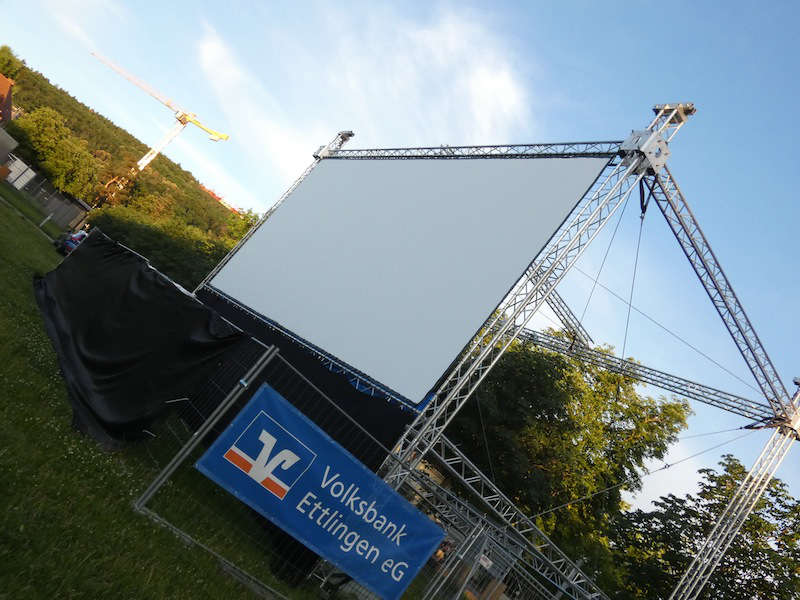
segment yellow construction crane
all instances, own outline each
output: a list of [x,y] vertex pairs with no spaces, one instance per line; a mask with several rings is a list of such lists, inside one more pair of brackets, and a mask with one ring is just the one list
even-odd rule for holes
[[[137,163],[136,168],[132,174],[142,171],[174,138],[178,136],[185,127],[191,123],[209,134],[211,141],[228,140],[228,135],[211,129],[200,122],[195,114],[186,111],[142,81],[98,53],[92,51],[92,55],[153,97],[173,111],[176,121],[175,125],[169,130],[159,142],[152,147]],[[125,182],[118,182],[119,188],[125,187]]]

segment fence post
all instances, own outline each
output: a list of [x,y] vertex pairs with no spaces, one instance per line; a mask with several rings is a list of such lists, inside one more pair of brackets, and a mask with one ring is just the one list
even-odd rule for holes
[[[485,527],[482,523],[477,523],[458,549],[453,551],[442,566],[440,576],[432,581],[423,595],[423,600],[430,600],[439,598],[439,594],[445,584],[462,560],[478,540],[482,537]],[[470,573],[467,579],[472,576],[473,568]]]
[[145,491],[134,503],[134,507],[137,512],[143,512],[143,508],[163,484],[189,455],[192,451],[240,396],[250,383],[274,357],[278,352],[277,347],[271,346],[265,351],[231,391],[206,420],[192,435],[187,442],[151,483]]
[[41,228],[53,217],[54,213],[51,212],[38,226],[40,228]]

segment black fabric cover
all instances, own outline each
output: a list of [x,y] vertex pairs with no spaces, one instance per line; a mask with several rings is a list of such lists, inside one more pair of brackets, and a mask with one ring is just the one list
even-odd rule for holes
[[[350,384],[344,375],[332,371],[320,361],[319,357],[272,326],[267,320],[254,315],[212,288],[202,287],[196,291],[197,298],[228,320],[267,346],[276,345],[282,356],[366,430],[387,448],[392,448],[417,414],[411,409],[381,397],[374,397],[358,390]],[[386,455],[368,456],[352,447],[351,440],[343,439],[338,434],[339,422],[327,422],[317,423],[330,435],[369,467],[375,470]],[[304,411],[313,420],[315,411],[312,407],[306,407]],[[325,402],[320,398],[319,411],[325,411]],[[285,395],[291,403],[297,404],[290,394]],[[342,423],[346,422],[346,417],[340,417]]]
[[55,269],[34,282],[35,295],[67,385],[76,420],[82,428],[103,441],[108,441],[105,436],[118,439],[139,430],[163,412],[166,401],[187,396],[193,385],[223,353],[249,341],[248,337],[148,265],[146,260],[94,229],[88,238]]

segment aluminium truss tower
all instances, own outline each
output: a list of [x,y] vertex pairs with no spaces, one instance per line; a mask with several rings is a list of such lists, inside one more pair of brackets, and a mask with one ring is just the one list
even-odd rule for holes
[[[398,460],[390,462],[384,474],[387,481],[397,486],[417,465],[436,442],[452,419],[512,342],[525,327],[577,259],[647,173],[658,173],[665,166],[669,151],[668,144],[694,111],[693,104],[666,104],[655,107],[656,115],[646,129],[635,132],[618,147],[620,158],[612,158],[568,219],[556,233],[528,270],[522,276],[462,355],[450,373],[446,376],[434,395],[398,442],[394,452]],[[457,149],[447,148],[455,159]],[[354,151],[342,150],[339,155]]]
[[690,600],[697,598],[734,538],[756,504],[791,447],[793,441],[800,438],[800,390],[790,398],[779,376],[682,193],[666,166],[663,172],[650,176],[648,183],[654,199],[665,218],[759,386],[774,415],[770,425],[775,431],[700,550],[672,594],[669,600]]
[[784,386],[711,247],[666,164],[663,171],[647,174],[645,182],[695,272],[724,323],[764,396],[765,403],[752,401],[704,386],[590,349],[582,331],[574,328],[575,316],[569,314],[561,321],[579,343],[568,344],[557,338],[529,332],[524,335],[529,341],[644,382],[649,383],[734,413],[756,420],[760,426],[773,428],[774,432],[671,595],[669,600],[693,600],[699,596],[728,548],[767,487],[795,440],[800,439],[800,388],[790,398]]
[[[633,184],[644,178],[651,192],[759,385],[772,412],[765,412],[766,406],[651,369],[641,369],[633,374],[627,361],[621,361],[614,370],[750,418],[756,418],[766,426],[775,427],[775,433],[699,554],[673,594],[673,600],[696,598],[788,451],[800,428],[800,396],[790,399],[755,331],[666,165],[658,162],[669,154],[666,144],[694,110],[691,105],[677,106],[656,106],[657,117],[647,130],[636,132],[619,148],[625,159],[621,164],[640,163],[625,176],[638,176]],[[443,430],[502,353],[526,325],[533,313],[550,294],[550,304],[581,345],[587,346],[592,340],[560,299],[552,293],[552,287],[561,279],[558,275],[548,291],[546,284],[559,267],[546,260],[555,254],[551,246],[544,263],[533,265],[466,353],[454,371],[440,388],[435,400],[415,422],[395,452],[402,462],[387,472],[387,480],[397,482],[442,440]],[[586,236],[571,260],[567,252],[561,255],[562,261],[572,264],[583,246],[591,240],[603,223],[581,230],[574,218],[565,231],[575,227],[578,237]],[[613,182],[607,195],[616,194],[617,204],[607,212],[609,217],[634,186],[624,187],[611,171],[605,180]],[[469,465],[464,457],[451,455],[447,465]],[[446,455],[444,448],[454,449],[445,440],[433,454]],[[486,484],[486,478],[472,469],[472,480]],[[654,126],[664,126],[664,137],[653,136]],[[664,120],[664,108],[679,109]],[[563,228],[554,248],[566,238]],[[498,499],[494,489],[487,496]],[[587,212],[579,209],[585,220]]]
[[[557,145],[406,149],[377,151],[339,150],[331,153],[330,158],[375,158],[396,159],[430,157],[454,159],[482,156],[511,156],[535,154],[553,156],[587,156],[586,152],[608,151],[608,145],[613,146],[613,154],[604,169],[568,219],[520,279],[468,348],[427,405],[402,437],[383,469],[385,480],[398,489],[417,467],[422,459],[439,441],[445,428],[500,357],[554,290],[555,286],[647,173],[656,173],[662,169],[669,154],[668,144],[695,109],[690,103],[655,106],[655,116],[646,129],[635,132],[625,143],[563,144]],[[532,541],[537,553],[546,552],[544,566],[559,578],[558,589],[574,598],[596,598],[604,596],[594,583],[560,552],[532,522],[514,507],[514,518],[505,520],[521,538]]]

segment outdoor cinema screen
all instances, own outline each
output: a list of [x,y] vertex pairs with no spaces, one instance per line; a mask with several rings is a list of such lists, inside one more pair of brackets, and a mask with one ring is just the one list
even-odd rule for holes
[[380,160],[323,159],[265,222],[259,227],[211,280],[209,285],[412,401],[419,404],[570,213],[608,161],[602,158],[451,159]]

